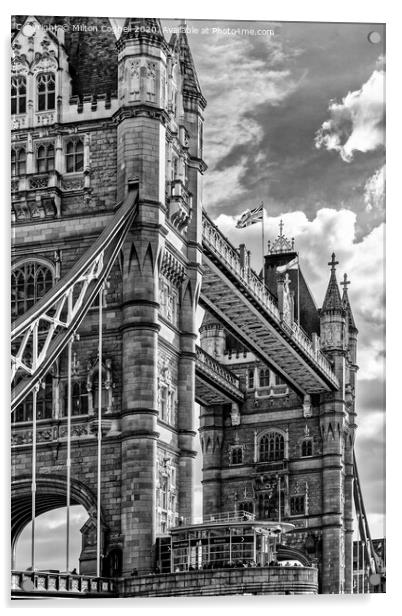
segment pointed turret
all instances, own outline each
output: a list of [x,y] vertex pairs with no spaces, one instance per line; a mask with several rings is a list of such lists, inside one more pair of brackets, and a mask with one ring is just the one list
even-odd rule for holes
[[186,32],[187,24],[183,19],[178,37],[179,56],[182,74],[183,76],[183,91],[199,98],[203,101],[205,101],[202,93],[190,48]]
[[332,253],[332,257],[331,261],[327,264],[331,266],[331,273],[329,282],[323,304],[321,312],[330,312],[337,311],[342,312],[344,309],[336,277],[336,266],[339,262],[335,261],[335,253]]
[[330,350],[334,349],[343,350],[346,342],[345,331],[345,310],[342,301],[339,288],[336,277],[336,266],[338,263],[333,252],[331,260],[328,264],[331,268],[330,278],[329,282],[320,314],[321,345],[323,349]]
[[343,282],[340,283],[343,287],[342,303],[347,315],[349,324],[349,328],[350,330],[358,332],[355,322],[349,299],[348,294],[347,287],[351,282],[347,279],[347,275],[345,272]]

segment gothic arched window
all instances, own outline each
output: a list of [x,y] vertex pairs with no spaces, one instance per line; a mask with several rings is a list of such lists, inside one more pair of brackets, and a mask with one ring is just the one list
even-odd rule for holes
[[16,267],[11,274],[11,309],[12,317],[14,318],[24,313],[42,297],[46,294],[53,285],[53,273],[49,266],[37,261],[28,261]]
[[55,110],[55,77],[54,73],[50,72],[48,73],[39,73],[37,77],[37,110],[42,111]]
[[21,148],[11,150],[11,176],[17,176],[22,175],[26,173],[26,152],[25,148],[21,147]]
[[266,434],[261,438],[259,446],[259,462],[267,462],[281,460],[284,458],[285,450],[284,443],[284,439],[283,435],[277,432],[273,432]]
[[83,142],[79,140],[68,141],[66,148],[66,172],[69,173],[75,172],[79,172],[83,171],[84,165],[84,151]]
[[313,452],[313,448],[312,446],[313,444],[311,439],[307,439],[302,441],[302,457],[312,456]]
[[254,387],[254,369],[250,369],[248,372],[248,387],[249,389],[253,389]]
[[[49,373],[42,381],[41,385],[37,394],[36,401],[36,414],[37,420],[51,418],[53,413],[53,378]],[[27,421],[32,421],[33,417],[33,396],[31,392],[15,410],[12,415],[12,421],[15,423]]]
[[43,173],[54,170],[55,162],[55,151],[52,143],[39,146],[37,153],[37,173]]
[[242,464],[243,460],[243,450],[241,446],[237,446],[239,447],[233,447],[231,451],[231,464]]
[[22,114],[26,112],[26,77],[21,75],[17,76],[13,76],[11,79],[11,114]]
[[267,387],[269,386],[270,378],[270,373],[269,369],[261,369],[259,373],[259,386],[262,387]]

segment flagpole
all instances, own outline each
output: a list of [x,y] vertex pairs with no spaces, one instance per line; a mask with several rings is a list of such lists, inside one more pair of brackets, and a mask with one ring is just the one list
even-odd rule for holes
[[262,221],[261,219],[262,227],[262,281],[265,286],[265,263],[264,254],[265,246],[264,225],[264,205],[262,201]]

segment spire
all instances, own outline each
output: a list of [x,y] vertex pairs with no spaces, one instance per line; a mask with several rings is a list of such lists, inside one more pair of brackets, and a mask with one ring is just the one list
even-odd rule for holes
[[283,232],[284,226],[283,220],[281,218],[279,225],[279,233],[277,238],[271,243],[271,241],[268,241],[268,250],[269,254],[293,252],[294,250],[294,238],[289,239],[285,236]]
[[186,20],[181,20],[178,38],[178,46],[181,69],[183,77],[184,92],[194,95],[198,98],[205,108],[206,102],[202,94],[189,44],[186,32],[187,26]]
[[348,295],[347,286],[351,283],[347,278],[346,272],[344,275],[343,282],[340,283],[343,287],[342,303],[345,310],[348,316],[349,320],[349,328],[357,331]]
[[324,300],[321,312],[332,311],[343,311],[343,304],[341,298],[339,289],[336,277],[336,266],[338,263],[335,258],[335,253],[332,253],[332,259],[328,264],[331,268],[330,280],[328,286]]

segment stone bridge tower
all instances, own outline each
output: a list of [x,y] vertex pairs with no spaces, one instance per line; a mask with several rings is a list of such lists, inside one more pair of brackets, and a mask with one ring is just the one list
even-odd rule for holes
[[[133,569],[152,569],[155,538],[183,517],[192,518],[195,445],[195,315],[201,283],[201,236],[203,153],[203,113],[206,103],[201,91],[184,26],[167,42],[158,19],[128,18],[117,42],[106,18],[67,18],[67,28],[57,27],[65,18],[17,17],[14,24],[12,64],[13,126],[12,142],[13,180],[13,317],[19,316],[60,278],[64,276],[105,227],[133,181],[139,181],[138,214],[105,290],[102,379],[102,467],[101,504],[103,572],[108,575],[108,561],[121,562],[117,574],[129,574]],[[96,471],[97,355],[97,306],[90,310],[73,345],[73,405],[71,459],[71,504],[83,504],[90,516],[84,527],[80,571],[95,574]],[[49,374],[40,397],[37,446],[37,514],[65,505],[66,487],[66,404],[67,356],[61,356]],[[30,518],[32,443],[32,405],[28,398],[13,416],[13,544]],[[82,23],[88,32],[73,30],[76,23]],[[52,31],[41,28],[42,21],[53,25]]]
[[[345,276],[343,298],[340,293],[335,270],[337,263],[333,254],[329,284],[321,310],[317,308],[301,269],[290,269],[287,278],[294,312],[291,316],[303,329],[317,349],[321,349],[330,360],[340,386],[336,391],[303,395],[295,390],[278,374],[260,361],[207,311],[201,329],[201,346],[239,377],[246,399],[234,412],[230,405],[202,406],[200,434],[203,452],[203,494],[204,514],[230,510],[244,510],[255,513],[257,519],[279,519],[294,524],[295,529],[283,537],[282,553],[285,560],[298,557],[317,564],[320,572],[320,592],[325,593],[352,593],[353,455],[355,424],[355,387],[357,332],[347,292],[348,283]],[[280,233],[265,257],[266,285],[279,302],[283,293],[283,270],[299,259],[293,243],[284,236],[282,223]]]

